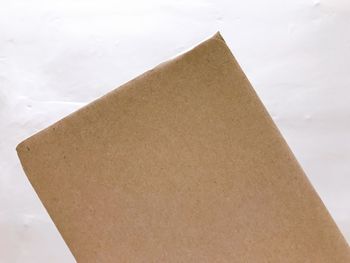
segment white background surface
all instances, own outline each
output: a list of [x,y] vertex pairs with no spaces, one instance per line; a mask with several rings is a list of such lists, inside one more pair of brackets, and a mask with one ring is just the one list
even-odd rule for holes
[[89,102],[157,64],[186,50],[220,30],[228,44],[280,129],[346,238],[350,240],[350,4],[348,0],[301,1],[294,0],[240,1],[158,0],[138,2],[134,1],[94,1],[0,0],[0,222],[0,263],[74,263],[73,258],[44,209],[21,169],[15,150],[16,145],[22,140]]

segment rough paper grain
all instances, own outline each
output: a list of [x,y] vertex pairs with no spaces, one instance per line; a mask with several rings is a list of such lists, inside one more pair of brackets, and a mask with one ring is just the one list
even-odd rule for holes
[[148,262],[282,262],[343,263],[350,262],[349,247],[306,178],[303,172],[220,35],[215,36],[186,53],[149,71],[26,140],[19,145],[17,150],[26,174],[76,259],[79,263]]

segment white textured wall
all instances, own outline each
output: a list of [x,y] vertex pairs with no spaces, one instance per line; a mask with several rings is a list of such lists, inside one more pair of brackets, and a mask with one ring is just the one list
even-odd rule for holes
[[346,0],[311,1],[307,0],[225,1],[158,0],[137,2],[130,0],[125,1],[23,0],[0,0],[0,222],[0,263],[72,263],[74,260],[23,173],[15,152],[15,146],[23,139],[159,63],[189,48],[220,30],[235,55],[307,173],[310,179],[346,237],[350,239],[350,2]]

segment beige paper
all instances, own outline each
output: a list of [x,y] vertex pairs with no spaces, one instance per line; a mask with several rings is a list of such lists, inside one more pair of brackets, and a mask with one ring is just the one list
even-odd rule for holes
[[19,145],[17,150],[27,176],[76,259],[80,263],[153,262],[247,262],[252,263],[267,262],[350,263],[349,247],[310,184],[290,150],[220,35],[216,35],[190,51],[149,71],[26,140]]

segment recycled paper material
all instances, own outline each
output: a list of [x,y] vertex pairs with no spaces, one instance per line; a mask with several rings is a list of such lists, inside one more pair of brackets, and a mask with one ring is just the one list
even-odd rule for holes
[[233,56],[221,36],[217,34],[190,51],[147,72],[22,142],[17,148],[25,172],[41,200],[76,259],[80,263],[145,262],[276,262],[350,263],[349,247],[317,195]]

